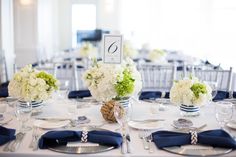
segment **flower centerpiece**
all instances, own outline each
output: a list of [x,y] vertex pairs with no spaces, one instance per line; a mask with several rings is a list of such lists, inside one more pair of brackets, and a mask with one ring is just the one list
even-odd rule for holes
[[9,95],[16,98],[20,99],[20,100],[29,102],[36,101],[41,101],[46,100],[50,97],[53,92],[53,91],[58,89],[58,81],[52,76],[54,75],[49,74],[44,71],[39,71],[33,68],[32,69],[32,65],[27,65],[18,72],[15,73],[12,80],[10,82],[8,87]]
[[[129,99],[129,97],[136,94],[141,90],[142,86],[141,76],[139,72],[138,72],[134,63],[131,59],[128,58],[121,63],[123,64],[105,64],[101,62],[98,62],[85,72],[84,77],[85,82],[92,95],[97,101],[101,101],[105,103],[110,101],[113,100],[120,101],[120,105],[121,103],[125,108],[129,106],[127,104]],[[109,109],[111,113],[113,111]],[[112,103],[108,103],[106,104],[110,104]]]
[[165,58],[166,54],[166,52],[160,49],[154,49],[148,53],[148,59],[152,61],[153,62],[166,62]]
[[170,91],[170,100],[172,103],[180,105],[180,110],[184,112],[180,112],[184,115],[189,116],[193,115],[194,116],[199,115],[199,106],[201,106],[208,103],[212,98],[212,94],[211,96],[212,90],[209,85],[199,81],[198,79],[194,77],[189,77],[191,78],[186,78],[182,80],[175,81]]
[[125,58],[127,57],[131,58],[135,58],[138,54],[138,51],[134,49],[130,41],[125,41],[123,47],[123,54]]
[[92,44],[88,42],[83,42],[85,43],[82,43],[81,47],[79,49],[79,53],[81,57],[90,58],[96,58],[97,56],[97,50]]

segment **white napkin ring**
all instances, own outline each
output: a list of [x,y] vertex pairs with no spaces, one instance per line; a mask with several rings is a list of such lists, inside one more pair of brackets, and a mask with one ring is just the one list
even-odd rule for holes
[[88,131],[82,131],[82,135],[81,140],[82,143],[86,143],[88,141],[87,137],[88,139]]
[[196,145],[198,141],[198,136],[196,131],[190,131],[191,137],[191,143],[192,145]]

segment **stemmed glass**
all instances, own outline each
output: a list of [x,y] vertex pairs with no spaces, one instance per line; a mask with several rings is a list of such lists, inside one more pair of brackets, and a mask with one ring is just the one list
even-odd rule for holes
[[215,113],[216,119],[218,122],[221,128],[222,129],[223,129],[226,123],[230,121],[233,115],[233,104],[230,102],[222,101],[218,101],[220,102],[216,102],[215,105]]
[[218,86],[217,88],[218,83],[217,82],[209,81],[210,82],[205,82],[211,87],[212,91],[212,99],[214,99],[216,97],[217,93]]
[[126,134],[125,133],[128,127],[128,122],[130,118],[131,111],[130,111],[129,107],[125,107],[119,103],[116,103],[114,106],[114,115],[117,121],[121,128],[120,127],[122,134]]
[[20,131],[25,132],[31,130],[31,128],[32,127],[26,126],[26,124],[30,118],[31,116],[32,110],[32,106],[31,102],[27,102],[23,103],[18,102],[17,104],[16,102],[15,111],[15,112],[17,119],[20,123]]

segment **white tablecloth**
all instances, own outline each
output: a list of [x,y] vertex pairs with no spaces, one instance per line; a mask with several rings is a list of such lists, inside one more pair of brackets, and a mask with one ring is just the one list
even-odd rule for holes
[[[156,128],[162,129],[173,130],[171,125],[173,121],[181,117],[179,111],[178,107],[172,105],[168,105],[166,111],[158,111],[158,105],[145,102],[141,102],[140,104],[133,104],[133,112],[132,119],[153,118],[157,118],[166,119]],[[41,150],[33,151],[29,146],[30,142],[32,138],[32,131],[26,133],[26,135],[18,151],[14,152],[3,152],[3,147],[5,146],[0,147],[0,157],[30,157],[34,156],[47,157],[63,157],[74,156],[76,155],[58,153],[48,150]],[[150,153],[146,150],[144,150],[143,145],[141,140],[138,136],[139,131],[134,129],[130,129],[131,140],[132,148],[132,154],[126,154],[126,156],[133,156],[137,157],[142,156],[161,156],[159,157],[168,156],[177,156],[179,155],[169,153],[162,150],[157,149],[153,143],[154,153]],[[190,118],[193,122],[195,126],[199,126],[203,124],[207,124],[207,127],[203,130],[214,129],[219,128],[215,118],[214,111],[214,105],[213,104],[206,106],[202,107],[200,116]],[[68,106],[71,104],[64,104],[64,101],[51,101],[46,102],[43,109],[43,113],[39,116],[64,116],[68,115]],[[90,105],[90,108],[84,108],[78,109],[78,116],[86,115],[91,121],[90,125],[98,125],[103,123],[104,121],[100,113],[100,105]],[[80,154],[80,156],[92,157],[93,156],[105,156],[109,157],[114,156],[122,156],[120,148],[101,153],[93,154]],[[117,124],[107,124],[102,127],[111,130],[115,130],[120,126]],[[18,124],[15,119],[4,127],[14,128],[18,128]],[[235,151],[224,156],[236,156],[236,151]],[[236,135],[236,131],[231,130],[231,135]],[[8,110],[8,114],[12,114],[10,107]],[[234,120],[236,117],[236,113],[234,113]],[[34,120],[32,117],[31,124]]]

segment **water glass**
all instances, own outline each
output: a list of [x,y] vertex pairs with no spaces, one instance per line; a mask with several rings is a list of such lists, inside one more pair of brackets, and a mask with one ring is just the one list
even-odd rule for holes
[[209,81],[210,82],[205,82],[211,87],[212,91],[212,99],[216,97],[218,88],[217,85],[218,87],[218,83],[217,82]]
[[59,98],[64,100],[68,98],[67,97],[69,92],[69,85],[70,83],[69,82],[71,81],[67,80],[62,80],[64,81],[60,81],[60,84],[58,94]]
[[25,103],[18,102],[15,107],[15,111],[17,119],[20,123],[20,131],[25,132],[31,130],[31,127],[24,125],[27,123],[31,116],[32,110],[32,106],[31,102],[23,102]]
[[4,113],[6,112],[7,108],[7,103],[4,101],[0,101],[0,121],[4,120]]
[[223,129],[226,123],[230,121],[233,115],[233,104],[231,102],[223,101],[218,101],[220,102],[216,102],[215,105],[215,113],[216,119],[218,122],[221,128],[222,129]]

